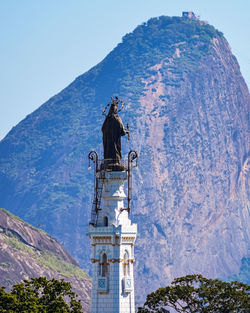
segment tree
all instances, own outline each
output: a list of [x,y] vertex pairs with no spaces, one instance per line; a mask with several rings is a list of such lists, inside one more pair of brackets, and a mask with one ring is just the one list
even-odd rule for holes
[[145,304],[138,309],[138,313],[168,313],[174,310],[179,313],[231,313],[235,312],[240,313],[250,313],[250,286],[236,281],[232,282],[225,282],[215,279],[216,280],[204,278],[202,275],[188,275],[184,277],[176,278],[171,284],[171,285],[164,288],[160,288],[147,296]]
[[82,306],[75,293],[71,289],[71,285],[63,280],[59,281],[55,279],[48,280],[44,277],[37,278],[31,278],[31,280],[24,280],[24,282],[13,286],[11,292],[6,292],[4,287],[0,287],[0,313],[66,313],[70,312],[75,313],[82,313]]

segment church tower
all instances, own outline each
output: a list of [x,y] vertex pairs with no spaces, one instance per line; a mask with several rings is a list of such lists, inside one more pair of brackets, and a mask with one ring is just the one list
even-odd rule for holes
[[[89,152],[89,160],[94,162],[95,170],[95,190],[88,235],[92,246],[92,251],[91,262],[93,263],[91,313],[135,313],[134,292],[134,278],[133,274],[134,258],[134,244],[136,239],[137,229],[137,225],[132,223],[129,218],[132,184],[132,168],[137,166],[137,153],[133,150],[129,152],[127,160],[121,159],[121,150],[120,139],[122,135],[129,134],[128,129],[125,129],[120,118],[117,114],[117,108],[120,101],[117,97],[115,101],[112,99],[110,109],[102,127],[104,151],[104,160],[98,160],[98,154],[94,151]],[[128,181],[128,190],[127,207],[125,207],[125,201],[124,184]]]

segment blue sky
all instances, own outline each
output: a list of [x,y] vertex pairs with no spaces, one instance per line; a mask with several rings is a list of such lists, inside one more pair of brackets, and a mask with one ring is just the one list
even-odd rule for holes
[[120,41],[125,34],[132,31],[138,25],[153,17],[162,15],[175,16],[180,16],[183,11],[192,11],[224,33],[240,65],[242,74],[250,87],[250,0],[244,0],[121,0],[0,0],[0,33],[1,43],[0,74],[0,139],[4,137],[11,128],[55,94],[59,92],[80,75],[102,60]]

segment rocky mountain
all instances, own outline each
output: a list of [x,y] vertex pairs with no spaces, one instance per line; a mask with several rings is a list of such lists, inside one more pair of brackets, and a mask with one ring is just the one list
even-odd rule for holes
[[5,286],[8,290],[14,283],[19,283],[23,280],[35,277],[45,276],[49,279],[54,278],[70,282],[75,293],[78,294],[85,312],[89,312],[90,302],[91,280],[89,276],[80,268],[78,264],[56,240],[44,232],[24,222],[6,210],[0,209],[0,286]]
[[87,153],[94,148],[101,155],[102,147],[101,126],[103,122],[102,110],[112,95],[117,95],[127,103],[121,114],[124,123],[130,123],[131,141],[122,140],[124,158],[131,147],[139,153],[139,168],[134,172],[132,220],[138,223],[139,234],[136,246],[136,285],[137,301],[142,302],[146,293],[168,283],[177,276],[199,272],[208,277],[226,277],[239,273],[242,259],[249,258],[250,219],[249,214],[249,115],[250,98],[248,89],[241,75],[239,66],[223,34],[210,25],[198,20],[163,16],[158,18],[153,18],[125,36],[122,41],[103,61],[81,76],[14,127],[0,143],[0,184],[1,194],[0,205],[34,225],[41,224],[43,229],[60,241],[79,262],[84,269],[91,270],[89,240],[86,236],[93,193],[93,172],[88,170]]

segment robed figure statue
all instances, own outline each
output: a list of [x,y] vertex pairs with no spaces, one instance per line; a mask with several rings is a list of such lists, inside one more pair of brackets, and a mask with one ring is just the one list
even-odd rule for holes
[[[120,161],[122,157],[121,152],[121,137],[129,133],[129,131],[125,129],[121,119],[118,115],[118,106],[119,102],[124,103],[116,97],[115,99],[111,98],[110,108],[108,113],[102,126],[103,139],[104,159],[104,163],[105,167],[111,170],[116,171],[124,170],[124,166],[122,165]],[[106,107],[103,112],[105,112]]]

